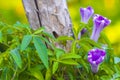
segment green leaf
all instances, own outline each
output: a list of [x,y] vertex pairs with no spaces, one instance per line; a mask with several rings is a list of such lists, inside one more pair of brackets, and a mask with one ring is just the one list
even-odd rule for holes
[[115,72],[119,73],[120,75],[120,68],[119,64],[115,64],[117,65],[114,65]]
[[88,52],[89,51],[91,47],[88,46],[84,43],[79,43],[79,44],[84,51]]
[[33,38],[33,42],[36,49],[38,53],[38,55],[43,63],[48,70],[49,65],[48,60],[48,55],[46,46],[39,37],[34,36]]
[[[0,57],[0,68],[3,64],[3,60],[4,61],[3,57],[4,56]],[[0,56],[1,56],[1,55],[0,54]]]
[[15,27],[24,28],[30,29],[30,26],[27,24],[20,23],[18,20],[13,26]]
[[22,68],[22,62],[21,57],[17,48],[16,48],[12,50],[11,51],[10,53],[16,63],[19,68]]
[[52,49],[54,49],[54,48],[53,44],[48,41],[49,40],[43,37],[39,36],[42,40],[46,42],[49,46],[51,46]]
[[79,25],[76,30],[73,26],[73,30],[75,37],[76,41],[78,39],[79,33],[82,34],[80,33],[82,29],[87,25],[83,23],[80,23],[80,27]]
[[77,41],[76,40],[72,42],[71,52],[75,54],[76,52],[76,47]]
[[73,26],[72,30],[74,34],[76,40],[78,37],[77,31]]
[[105,71],[107,74],[112,75],[113,75],[114,72],[111,67],[107,67],[109,66],[113,66],[111,65],[104,64],[100,66],[100,69]]
[[9,52],[7,51],[3,53],[0,52],[0,68],[5,67],[6,61],[6,59],[9,60],[7,59]]
[[2,73],[0,79],[3,80],[10,80],[11,76],[10,77],[10,72],[9,68],[5,67],[2,69]]
[[101,32],[101,35],[100,35],[105,41],[107,43],[109,48],[112,48],[111,44],[109,40],[104,32]]
[[7,34],[12,34],[13,32],[13,30],[11,29],[7,29]]
[[90,70],[89,71],[89,66],[87,65],[90,65],[86,63],[84,59],[81,58],[79,62],[80,63],[79,67],[84,67],[87,72],[88,74]]
[[54,56],[54,52],[52,50],[48,49],[47,48],[48,56]]
[[39,34],[45,30],[45,28],[44,27],[40,27],[40,28],[36,30],[33,34]]
[[2,26],[6,26],[6,24],[4,22],[0,21],[0,28]]
[[58,62],[54,62],[53,65],[52,73],[54,74],[57,70],[58,68]]
[[61,74],[60,78],[58,75],[57,78],[56,80],[65,80]]
[[3,38],[2,34],[2,31],[0,31],[0,42],[2,42],[2,36]]
[[114,63],[116,64],[120,62],[120,58],[118,57],[114,57]]
[[21,51],[25,50],[28,45],[29,45],[32,38],[32,36],[30,35],[25,35],[23,38],[21,45]]
[[68,72],[68,74],[70,78],[70,80],[75,80],[73,74],[70,72]]
[[67,59],[59,61],[61,63],[71,65],[79,65],[77,62],[71,59]]
[[115,73],[113,76],[113,80],[115,79],[116,80],[116,78],[120,78],[120,73]]
[[59,59],[60,56],[65,53],[62,49],[56,48],[55,51],[57,60],[58,59]]
[[84,38],[80,39],[80,42],[78,43],[86,43],[86,42],[90,44],[95,46],[96,47],[101,48],[101,45],[98,43],[97,43],[94,41],[88,38]]
[[51,34],[46,32],[42,32],[43,35],[49,38],[54,39],[56,38]]
[[4,43],[0,43],[0,52],[4,52],[10,47]]
[[44,80],[44,78],[41,72],[38,68],[31,68],[30,71],[30,75],[35,77],[36,79],[40,80]]
[[51,70],[49,69],[47,69],[45,77],[45,80],[51,80]]
[[101,75],[100,80],[111,80],[111,76],[105,75],[103,76],[102,77]]
[[73,37],[65,36],[61,36],[57,38],[57,41],[65,41],[70,40],[74,40]]
[[109,51],[111,50],[107,49],[104,48],[106,52],[106,56],[104,61],[107,63],[110,63],[110,52]]
[[62,55],[61,54],[60,60],[66,59],[70,59],[75,58],[73,59],[80,58],[82,57],[76,54],[71,53],[67,53]]

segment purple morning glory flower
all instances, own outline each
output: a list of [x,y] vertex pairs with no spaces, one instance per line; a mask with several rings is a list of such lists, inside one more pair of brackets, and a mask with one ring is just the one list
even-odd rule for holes
[[93,49],[89,51],[88,54],[88,60],[91,65],[91,69],[93,73],[97,73],[99,68],[100,63],[102,63],[103,62],[106,55],[106,54],[105,50],[99,49]]
[[81,36],[86,32],[88,31],[86,30],[88,29],[84,28],[79,32],[78,36],[78,40],[80,40]]
[[82,22],[86,24],[88,23],[88,21],[93,14],[94,12],[93,8],[89,6],[90,7],[84,8],[80,8],[81,19],[81,23]]
[[84,27],[81,31],[81,35],[83,35],[86,31],[87,33],[87,29],[85,28]]
[[97,14],[93,16],[93,19],[94,25],[91,37],[92,40],[97,41],[100,35],[100,33],[104,28],[104,27],[108,26],[111,22],[111,20],[107,19],[107,18]]

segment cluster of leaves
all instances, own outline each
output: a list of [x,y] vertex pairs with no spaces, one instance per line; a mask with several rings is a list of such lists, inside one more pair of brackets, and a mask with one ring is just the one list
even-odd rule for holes
[[[45,32],[44,26],[34,31],[28,26],[30,25],[22,24],[19,22],[11,26],[2,22],[0,22],[0,79],[3,80],[109,80],[114,79],[119,80],[120,74],[120,58],[113,55],[113,50],[109,41],[104,33],[102,32],[100,40],[105,44],[108,46],[106,46],[101,43],[97,43],[92,40],[89,39],[89,32],[90,28],[86,25],[81,24],[81,26],[85,26],[81,27],[77,30],[73,29],[74,35],[75,38],[66,36],[61,36],[56,39],[52,34]],[[90,66],[87,60],[87,52],[94,47],[100,48],[104,47],[104,48],[107,52],[107,56],[104,62],[100,67],[99,71],[96,75],[91,72]],[[71,48],[69,52],[68,52],[63,49],[58,48],[56,47],[56,43],[61,43],[65,45],[66,45],[66,41],[71,41]],[[82,34],[81,39],[77,39],[79,33],[84,27],[86,27],[88,31],[83,35]]]

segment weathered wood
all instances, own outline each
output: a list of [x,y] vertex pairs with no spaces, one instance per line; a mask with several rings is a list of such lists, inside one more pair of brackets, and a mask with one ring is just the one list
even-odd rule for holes
[[72,30],[72,25],[68,10],[66,2],[66,0],[23,0],[24,7],[29,21],[32,29],[34,29],[34,30],[41,26],[44,26],[45,27],[47,32],[51,33],[55,36],[59,36],[64,35],[71,36],[73,35]]
[[39,20],[37,12],[38,11],[36,7],[36,5],[34,1],[35,0],[23,0],[24,9],[25,9],[27,17],[31,27],[33,28],[31,29],[35,29],[34,30],[40,27],[41,26]]

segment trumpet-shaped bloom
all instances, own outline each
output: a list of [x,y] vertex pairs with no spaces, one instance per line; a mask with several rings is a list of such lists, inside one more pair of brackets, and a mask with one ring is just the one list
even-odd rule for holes
[[104,27],[108,26],[111,22],[111,20],[107,19],[107,18],[97,14],[93,16],[93,20],[94,24],[92,33],[91,38],[92,40],[97,41],[100,35],[100,33],[104,28]]
[[89,6],[90,7],[84,8],[80,8],[81,19],[81,23],[82,22],[86,24],[88,23],[88,21],[93,14],[94,12],[93,8]]
[[85,28],[84,27],[81,31],[81,35],[83,35],[86,31],[87,33],[87,29]]
[[97,73],[99,68],[100,63],[102,63],[103,62],[106,55],[106,54],[105,50],[99,49],[93,49],[89,51],[88,54],[88,60],[91,65],[91,69],[93,73]]

